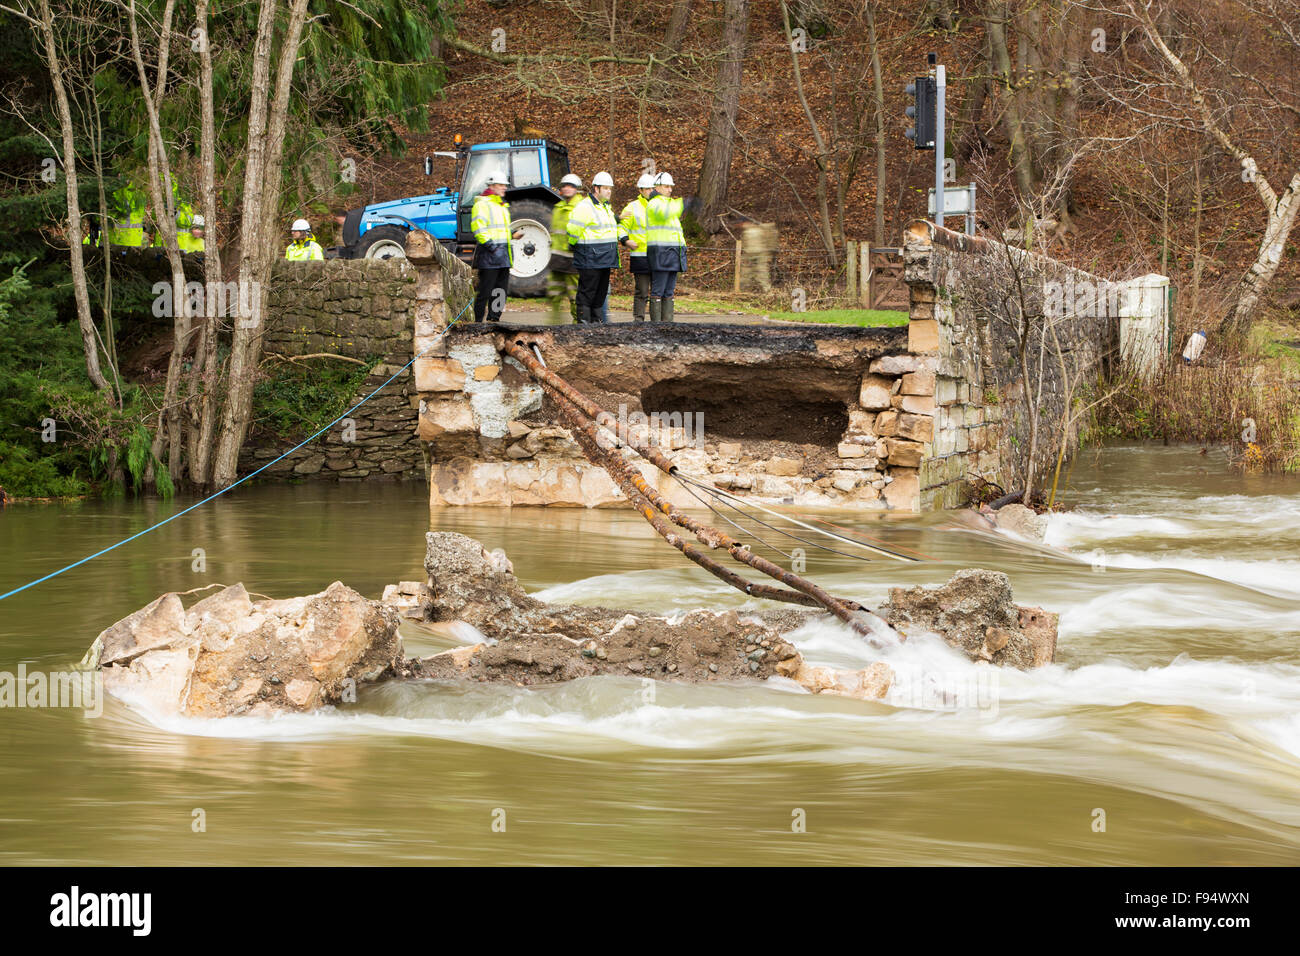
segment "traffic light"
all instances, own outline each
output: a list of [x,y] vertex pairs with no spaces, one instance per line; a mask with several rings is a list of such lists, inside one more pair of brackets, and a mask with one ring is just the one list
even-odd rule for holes
[[906,106],[905,114],[916,124],[905,132],[905,136],[914,142],[915,148],[919,150],[931,150],[935,149],[936,111],[937,90],[935,77],[923,76],[917,78],[905,88],[907,95],[913,99],[913,104]]

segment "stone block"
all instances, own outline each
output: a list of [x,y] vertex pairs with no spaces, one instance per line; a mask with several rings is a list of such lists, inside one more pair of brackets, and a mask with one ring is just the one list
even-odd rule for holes
[[904,413],[899,416],[896,434],[900,437],[907,438],[921,442],[930,442],[933,438],[933,429],[934,425],[933,418],[928,416]]
[[801,459],[786,458],[777,456],[767,461],[766,470],[767,474],[777,476],[796,476],[802,471],[803,463]]
[[448,433],[461,434],[475,431],[476,427],[472,411],[468,403],[463,400],[450,399],[426,401],[421,404],[417,433],[421,440],[432,441]]
[[866,448],[862,445],[845,442],[840,442],[837,447],[837,453],[839,457],[844,459],[861,458],[866,455]]
[[920,466],[924,447],[921,443],[902,439],[891,439],[887,442],[889,453],[888,458],[891,475],[896,467],[915,468]]
[[926,415],[933,415],[935,408],[935,401],[933,395],[908,395],[904,394],[900,406],[904,412]]
[[876,419],[875,426],[875,433],[880,436],[892,436],[897,434],[899,415],[897,411],[890,410],[880,412]]
[[936,394],[936,377],[934,371],[927,369],[919,369],[914,372],[903,374],[901,381],[901,392],[905,395],[931,396]]
[[870,410],[886,409],[890,407],[891,395],[894,383],[892,379],[877,374],[867,373],[862,380],[859,397],[859,403],[863,409]]
[[869,371],[875,374],[891,376],[897,376],[915,371],[919,366],[919,357],[909,354],[880,356],[870,363]]
[[918,353],[938,351],[939,345],[939,334],[937,321],[931,319],[911,320],[908,327],[909,331],[908,347],[911,352]]
[[916,469],[900,468],[891,468],[890,474],[893,479],[884,489],[884,497],[890,509],[904,511],[919,511],[920,486],[919,481],[919,473]]

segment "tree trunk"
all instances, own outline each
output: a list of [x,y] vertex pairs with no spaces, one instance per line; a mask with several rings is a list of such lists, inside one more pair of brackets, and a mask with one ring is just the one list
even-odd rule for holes
[[[865,6],[868,28],[868,35],[874,92],[875,136],[874,146],[876,163],[874,245],[885,246],[885,194],[887,179],[887,159],[885,149],[885,130],[883,80],[878,38],[874,20],[874,4],[869,0]],[[866,277],[860,277],[860,281],[867,282]]]
[[680,52],[690,24],[693,4],[693,0],[675,0],[666,29],[660,53],[655,55],[650,71],[651,88],[654,96],[661,97],[666,93],[663,74],[671,62]]
[[90,306],[84,256],[82,224],[79,202],[73,120],[64,81],[65,72],[57,48],[53,23],[53,16],[49,0],[40,0],[38,26],[42,37],[60,125],[68,218],[68,237],[70,248],[70,260],[78,322],[81,335],[88,376],[96,388],[111,392],[111,386],[101,371],[95,326]]
[[987,17],[987,28],[992,58],[993,71],[1000,84],[1004,101],[1004,120],[1010,141],[1011,161],[1021,198],[1027,202],[1032,199],[1035,186],[1032,155],[1022,112],[1020,98],[1015,89],[1006,37],[1006,24],[1008,20],[1008,5],[1004,3],[991,3]]
[[150,85],[140,43],[135,0],[130,0],[127,8],[131,50],[141,88],[148,124],[148,183],[155,224],[163,239],[172,279],[173,339],[167,369],[162,406],[152,446],[153,456],[158,459],[165,439],[168,450],[168,474],[174,482],[183,475],[183,410],[179,389],[185,353],[190,335],[190,314],[183,263],[177,240],[177,229],[171,191],[170,165],[158,113],[167,82],[171,26],[176,0],[167,0],[161,21],[156,86]]
[[191,394],[200,394],[197,425],[191,425],[190,479],[201,488],[210,484],[212,451],[217,411],[216,398],[220,371],[217,364],[217,349],[221,318],[218,314],[219,289],[223,280],[217,229],[217,206],[215,182],[215,127],[212,59],[208,39],[208,0],[198,0],[196,18],[204,40],[199,51],[200,135],[200,191],[207,236],[204,253],[205,287],[203,324],[193,366],[190,388]]
[[794,50],[788,10],[785,0],[781,0],[780,7],[782,14],[785,39],[791,54],[796,93],[812,133],[816,149],[815,162],[817,169],[817,180],[816,195],[818,206],[820,236],[830,264],[834,268],[839,262],[830,217],[827,172],[828,150],[812,111],[803,88],[801,71],[797,54]]
[[1288,240],[1300,210],[1300,172],[1298,172],[1268,212],[1268,220],[1256,260],[1238,283],[1235,301],[1224,320],[1224,328],[1245,334],[1250,328],[1262,297],[1276,275]]
[[253,392],[259,360],[273,248],[271,240],[278,203],[284,128],[293,70],[306,12],[307,0],[293,0],[281,48],[274,103],[268,120],[271,49],[275,17],[276,0],[262,0],[252,63],[251,104],[248,127],[243,212],[241,230],[238,307],[229,362],[229,388],[221,419],[221,427],[214,455],[213,483],[222,489],[236,480],[238,459],[251,417]]
[[706,231],[715,232],[721,229],[721,216],[728,199],[729,173],[736,132],[735,124],[738,111],[749,16],[749,0],[725,0],[723,40],[725,50],[718,69],[706,140],[705,152],[699,178],[698,194],[701,201],[700,224]]

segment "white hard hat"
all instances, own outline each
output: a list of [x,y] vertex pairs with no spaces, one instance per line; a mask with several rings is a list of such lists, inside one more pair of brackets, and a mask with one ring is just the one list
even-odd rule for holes
[[654,185],[663,185],[674,186],[675,184],[672,176],[666,172],[661,172],[654,178]]
[[502,172],[497,171],[490,174],[487,180],[487,185],[508,185],[509,181],[506,175]]
[[577,188],[581,189],[583,184],[581,178],[575,174],[570,173],[565,175],[560,182],[561,185],[571,185]]
[[600,171],[592,178],[592,186],[607,186],[612,188],[614,184],[612,177],[608,172]]
[[638,189],[652,188],[655,183],[655,177],[648,173],[647,173],[640,176],[636,184]]
[[206,224],[203,215],[193,215],[191,223],[191,227],[205,227]]
[[291,226],[291,231],[304,231],[309,232],[311,231],[311,227],[307,220],[301,218],[296,220],[295,220]]

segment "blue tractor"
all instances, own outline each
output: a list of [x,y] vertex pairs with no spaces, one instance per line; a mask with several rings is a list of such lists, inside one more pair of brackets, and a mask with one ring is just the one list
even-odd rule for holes
[[[567,148],[548,139],[514,139],[466,146],[458,143],[456,151],[435,154],[455,159],[457,189],[442,187],[427,195],[377,203],[347,212],[343,227],[343,257],[382,259],[404,257],[406,237],[413,228],[424,229],[465,261],[471,259],[475,243],[469,226],[473,200],[483,192],[490,173],[504,172],[510,184],[505,197],[510,206],[513,226],[524,234],[513,242],[513,260],[509,292],[515,296],[541,296],[546,292],[551,246],[550,228],[552,208],[560,198],[557,190],[560,179],[570,171]],[[426,158],[426,172],[431,172],[432,160]]]

